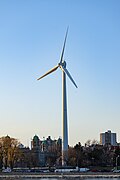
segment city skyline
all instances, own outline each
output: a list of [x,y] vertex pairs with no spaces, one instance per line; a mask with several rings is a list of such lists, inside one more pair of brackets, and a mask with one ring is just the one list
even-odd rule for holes
[[[113,130],[107,130],[103,132],[99,132],[99,139],[87,139],[87,141],[83,144],[82,145],[80,141],[76,142],[71,146],[69,143],[68,146],[73,147],[77,144],[79,144],[80,142],[81,146],[86,146],[86,144],[92,145],[92,143],[103,145],[103,146],[107,144],[107,145],[110,144],[113,146],[118,146],[120,145],[120,141],[119,143],[117,136],[118,138],[118,134],[117,133],[112,131]],[[49,135],[45,137],[44,134],[41,138],[39,135],[40,134],[34,134],[30,140],[29,139],[29,144],[26,145],[19,141],[17,142],[19,142],[21,147],[29,147],[31,150],[31,144],[33,141],[33,140],[37,138],[39,141],[43,142],[50,139],[50,140],[55,141],[60,141],[60,139],[62,144],[62,138],[61,136],[57,137],[52,137],[49,133]],[[6,135],[1,137],[8,137],[16,139],[16,137],[13,137],[9,136],[9,134]],[[18,138],[17,140],[19,140]]]
[[63,42],[64,33],[69,24],[69,31],[66,49],[64,58],[67,62],[67,66],[72,74],[73,74],[79,88],[75,90],[71,83],[67,80],[68,104],[68,114],[69,144],[72,145],[79,141],[83,144],[89,139],[99,139],[99,133],[110,129],[118,134],[118,141],[120,141],[120,121],[120,79],[119,81],[120,73],[119,69],[120,65],[120,21],[120,13],[119,11],[120,1],[108,0],[96,1],[92,0],[69,2],[63,0],[58,2],[53,1],[27,1],[2,0],[0,3],[0,20],[1,24],[0,33],[0,82],[1,80],[0,97],[1,101],[0,106],[0,116],[1,124],[0,137],[8,134],[12,137],[18,138],[26,146],[34,134],[44,135],[46,138],[50,133],[52,138],[62,136],[61,113],[61,80],[61,73],[57,72],[52,74],[39,83],[35,79],[52,67],[59,60],[59,56]]

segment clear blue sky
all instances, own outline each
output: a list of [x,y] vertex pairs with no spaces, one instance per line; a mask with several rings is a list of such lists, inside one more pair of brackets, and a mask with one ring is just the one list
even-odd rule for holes
[[55,66],[59,61],[67,26],[69,25],[69,30],[64,58],[67,62],[67,67],[79,87],[77,90],[67,78],[68,109],[69,127],[69,144],[74,145],[79,141],[83,144],[89,139],[95,139],[99,141],[99,134],[109,129],[116,133],[120,142],[120,53],[120,0],[114,0],[53,0],[1,0],[0,3],[0,88],[0,136],[9,135],[18,138],[23,144],[27,145],[36,133],[41,139],[50,135],[55,139],[62,135],[61,96],[61,71],[59,70],[40,81],[35,80],[48,70]]

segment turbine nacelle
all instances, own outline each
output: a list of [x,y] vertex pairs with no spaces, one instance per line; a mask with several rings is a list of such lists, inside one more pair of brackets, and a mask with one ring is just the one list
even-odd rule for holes
[[64,68],[66,68],[66,61],[62,61],[64,62],[60,62],[58,65],[59,67],[62,66]]

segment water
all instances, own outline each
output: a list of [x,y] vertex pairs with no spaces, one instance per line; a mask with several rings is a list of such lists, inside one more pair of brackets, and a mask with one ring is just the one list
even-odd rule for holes
[[[60,177],[62,178],[2,178],[2,180],[33,180],[31,179],[36,180],[69,180],[69,178],[64,178]],[[120,180],[120,178],[116,178],[118,177],[114,178],[108,178],[110,177],[106,178],[93,178],[95,177],[91,178],[82,178],[78,177],[80,178],[70,178],[70,180],[76,180],[74,179],[79,180]]]
[[[70,180],[76,180],[74,179],[79,180],[120,180],[120,178],[70,178]],[[33,180],[69,180],[69,178],[34,178]],[[25,180],[31,180],[31,177],[30,179],[28,178],[26,179],[24,179]],[[20,179],[19,180],[24,180]],[[18,180],[19,179],[16,179],[17,180]],[[10,180],[11,180],[11,179],[10,178]]]

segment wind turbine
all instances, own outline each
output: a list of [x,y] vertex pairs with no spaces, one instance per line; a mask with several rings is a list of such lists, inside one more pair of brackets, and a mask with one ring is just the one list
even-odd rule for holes
[[66,68],[66,63],[64,59],[63,58],[65,47],[68,31],[68,27],[67,29],[64,42],[62,51],[60,59],[60,61],[57,66],[56,66],[43,75],[36,80],[39,80],[46,76],[55,71],[59,68],[62,70],[62,118],[63,128],[62,147],[62,164],[63,166],[67,165],[67,160],[68,144],[68,134],[67,117],[67,102],[66,85],[66,74],[72,82],[77,89],[77,86],[75,82],[69,72]]

